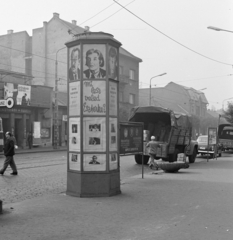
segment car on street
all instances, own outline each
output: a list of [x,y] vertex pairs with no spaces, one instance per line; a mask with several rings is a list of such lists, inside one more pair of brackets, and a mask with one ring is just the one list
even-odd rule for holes
[[209,154],[211,158],[215,158],[217,154],[217,156],[221,157],[222,153],[222,145],[220,144],[209,144],[209,147],[208,144],[208,135],[202,135],[197,138],[198,145],[198,154],[201,154],[203,156]]

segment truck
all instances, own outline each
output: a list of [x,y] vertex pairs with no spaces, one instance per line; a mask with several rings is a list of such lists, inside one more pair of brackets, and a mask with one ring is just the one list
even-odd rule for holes
[[221,146],[223,151],[228,150],[233,150],[233,125],[229,123],[230,124],[219,124],[218,129],[218,138],[219,142],[218,142]]
[[129,121],[132,122],[141,122],[144,124],[144,128],[143,133],[144,133],[143,142],[143,154],[135,154],[135,160],[137,164],[143,164],[141,163],[147,164],[149,160],[149,156],[148,149],[146,146],[147,142],[150,141],[151,136],[155,136],[156,140],[159,144],[159,148],[157,150],[156,159],[161,159],[164,161],[173,162],[177,161],[178,154],[183,153],[188,159],[189,163],[194,163],[198,152],[198,144],[196,140],[192,140],[192,129],[191,116],[181,113],[172,111],[172,110],[165,108],[153,106],[145,106],[141,107],[133,107],[130,112]]

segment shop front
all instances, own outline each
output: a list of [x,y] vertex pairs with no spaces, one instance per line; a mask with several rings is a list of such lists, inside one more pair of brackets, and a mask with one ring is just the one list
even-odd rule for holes
[[[17,145],[21,148],[27,147],[28,143],[28,137],[29,133],[30,133],[37,138],[33,138],[33,144],[41,145],[45,143],[52,144],[51,129],[51,122],[52,116],[45,113],[51,108],[51,96],[52,88],[43,86],[38,86],[32,85],[32,86],[13,83],[8,83],[0,83],[0,99],[3,100],[11,99],[13,104],[6,106],[0,106],[0,117],[2,118],[3,128],[3,132],[11,131],[14,135],[17,141]],[[37,126],[35,123],[39,123],[40,127],[38,135],[38,129],[34,127]]]

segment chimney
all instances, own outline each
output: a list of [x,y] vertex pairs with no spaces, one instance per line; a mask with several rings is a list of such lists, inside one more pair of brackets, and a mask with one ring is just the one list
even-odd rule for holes
[[59,13],[53,13],[53,17],[55,18],[59,18]]
[[7,34],[12,34],[13,32],[13,30],[9,30],[8,29]]
[[76,20],[72,20],[72,24],[75,25],[77,24],[77,21]]
[[90,28],[89,26],[85,26],[85,28],[84,32],[89,32]]

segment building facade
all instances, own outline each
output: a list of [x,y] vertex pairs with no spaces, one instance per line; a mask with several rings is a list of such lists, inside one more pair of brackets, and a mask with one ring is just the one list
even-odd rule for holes
[[[59,145],[65,145],[67,141],[66,136],[66,124],[67,102],[67,50],[64,44],[73,39],[75,34],[82,33],[86,30],[78,26],[76,21],[72,19],[71,23],[61,19],[58,13],[53,13],[53,17],[48,21],[43,21],[43,27],[32,29],[32,37],[26,31],[15,33],[10,29],[6,35],[0,36],[0,73],[0,83],[10,82],[11,83],[18,83],[32,86],[34,85],[47,87],[53,89],[51,96],[52,100],[51,108],[47,112],[45,116],[50,117],[50,145],[53,145],[54,123],[54,115],[58,123]],[[132,106],[138,105],[139,87],[139,63],[143,61],[124,49],[120,48],[119,62],[120,80],[119,88],[120,92],[120,109],[122,109],[121,120],[125,120]],[[33,112],[34,119],[41,121],[38,114]],[[58,103],[58,113],[55,115],[56,107]],[[14,76],[13,73],[19,74]],[[55,95],[53,92],[57,90]]]

